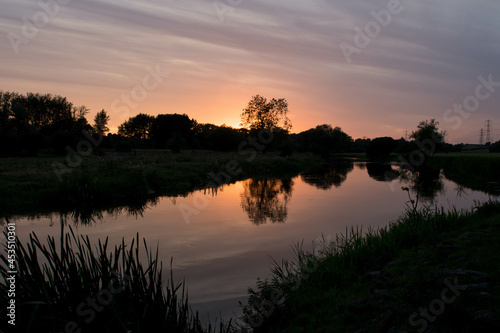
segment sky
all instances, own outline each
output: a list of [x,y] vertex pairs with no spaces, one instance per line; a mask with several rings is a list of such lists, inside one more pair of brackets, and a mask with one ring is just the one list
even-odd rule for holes
[[75,105],[84,105],[91,109],[87,118],[91,123],[98,110],[105,109],[111,117],[110,126],[112,133],[123,121],[140,113],[152,114],[185,113],[199,122],[239,127],[241,113],[252,97],[258,94],[268,98],[285,98],[289,105],[289,114],[295,134],[324,123],[338,126],[354,138],[388,136],[399,138],[411,133],[422,120],[435,118],[447,133],[446,141],[453,143],[479,143],[481,129],[486,130],[485,121],[491,120],[491,135],[494,142],[500,138],[500,2],[496,0],[382,0],[361,1],[234,0],[0,0],[0,89],[5,91],[49,93],[64,96]]

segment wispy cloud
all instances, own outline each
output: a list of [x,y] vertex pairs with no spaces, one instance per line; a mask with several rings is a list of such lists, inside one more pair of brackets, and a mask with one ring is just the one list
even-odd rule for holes
[[[404,8],[359,55],[354,55],[352,63],[348,64],[339,46],[341,42],[351,43],[355,35],[354,26],[362,27],[373,18],[369,13],[387,8],[388,0],[379,0],[367,2],[341,1],[282,1],[244,0],[220,21],[212,1],[198,0],[172,0],[126,1],[110,0],[70,1],[27,43],[20,46],[18,55],[14,53],[7,37],[9,32],[22,34],[23,17],[29,18],[41,8],[36,1],[20,0],[14,1],[1,0],[0,39],[2,89],[7,90],[51,92],[66,95],[77,104],[86,104],[96,112],[101,108],[107,108],[117,95],[135,85],[143,75],[145,67],[163,62],[172,76],[161,88],[151,93],[137,112],[185,112],[198,119],[213,121],[228,118],[227,122],[236,122],[239,112],[253,94],[259,93],[288,98],[295,117],[295,130],[302,130],[323,122],[339,125],[354,136],[402,135],[401,129],[413,130],[420,120],[430,117],[440,118],[449,106],[474,87],[478,76],[492,74],[500,79],[500,64],[498,60],[500,49],[500,4],[494,0],[400,1]],[[491,98],[457,131],[457,135],[480,128],[485,119],[495,119],[500,95]]]

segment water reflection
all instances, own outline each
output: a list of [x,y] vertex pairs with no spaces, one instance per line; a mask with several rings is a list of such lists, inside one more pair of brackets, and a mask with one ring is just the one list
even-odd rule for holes
[[137,218],[142,217],[145,210],[155,207],[159,201],[158,197],[130,203],[126,206],[112,207],[113,208],[102,209],[91,207],[83,207],[79,209],[71,211],[60,212],[61,217],[64,221],[71,220],[77,224],[79,223],[84,225],[94,223],[94,222],[103,220],[103,215],[106,214],[111,217],[117,217],[121,215],[132,216]]
[[330,190],[333,186],[340,187],[343,182],[347,179],[347,175],[354,169],[354,163],[351,161],[340,161],[332,164],[325,164],[318,168],[312,171],[305,173],[301,174],[301,177],[304,182],[311,185],[323,190]]
[[432,202],[438,194],[443,192],[444,188],[443,177],[440,170],[428,167],[424,168],[421,168],[417,171],[413,172],[409,170],[402,168],[400,173],[400,177],[403,182],[407,183],[409,187],[413,192],[418,193],[419,196]]
[[294,182],[289,178],[285,179],[249,179],[243,183],[244,192],[240,195],[241,199],[241,206],[253,223],[257,225],[265,224],[269,220],[273,223],[284,223],[288,214],[287,206],[292,194],[292,189]]
[[400,174],[397,170],[393,169],[391,165],[387,164],[377,163],[366,163],[366,168],[369,176],[374,179],[378,181],[386,182],[390,182],[398,178]]
[[[398,180],[401,186],[409,187],[413,194],[418,194],[424,200],[433,201],[444,190],[444,177],[438,169],[422,168],[415,172],[388,164],[372,163],[355,163],[351,161],[337,161],[339,162],[321,165],[314,170],[300,175],[302,182],[325,191],[339,187],[345,182],[348,176],[354,169],[354,165],[360,170],[365,170],[371,179],[381,182],[390,182]],[[288,216],[288,204],[291,199],[294,182],[290,177],[284,179],[248,179],[242,182],[243,189],[240,195],[240,206],[254,225],[266,224],[268,220],[273,223],[284,223]],[[123,206],[109,208],[101,207],[80,207],[76,210],[70,211],[60,211],[56,213],[33,215],[27,219],[39,219],[41,215],[55,221],[60,220],[64,223],[72,222],[85,225],[104,220],[108,217],[112,218],[124,215],[140,218],[146,210],[155,207],[162,197],[158,197],[145,200],[134,200]],[[227,185],[209,187],[198,190],[203,196],[217,197]],[[175,205],[178,199],[190,196],[193,192],[167,198]],[[458,188],[457,196],[468,195],[462,188]],[[192,206],[192,201],[187,204]]]
[[[50,221],[49,226],[53,226],[55,220],[66,226],[70,222],[75,225],[89,225],[105,219],[105,217],[116,218],[123,215],[137,218],[142,217],[144,212],[156,206],[160,199],[160,197],[156,197],[131,203],[125,206],[119,206],[107,208],[101,208],[89,206],[82,206],[74,210],[61,210],[57,212],[49,213],[32,214],[24,216],[28,221],[33,220],[38,220],[42,218],[46,218]],[[9,217],[18,218],[15,216],[6,216]]]

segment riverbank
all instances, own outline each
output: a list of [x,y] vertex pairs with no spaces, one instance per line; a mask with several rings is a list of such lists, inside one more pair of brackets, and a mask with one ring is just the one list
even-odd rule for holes
[[481,191],[495,195],[500,195],[500,154],[496,153],[453,153],[449,154],[438,154],[431,159],[430,164],[432,167],[442,169],[447,178],[459,184],[472,189]]
[[96,210],[128,205],[138,207],[146,205],[158,196],[169,195],[182,195],[199,188],[219,186],[224,183],[230,183],[251,177],[279,177],[295,175],[323,161],[312,154],[295,154],[290,157],[284,158],[274,153],[262,153],[254,151],[245,154],[204,151],[183,151],[179,154],[164,153],[142,154],[108,158],[89,156],[74,165],[64,157],[0,158],[0,215],[39,213],[54,211],[65,211],[80,210],[89,207]]
[[258,289],[250,292],[249,303],[245,308],[246,320],[257,332],[423,332],[432,328],[432,332],[497,332],[500,328],[500,287],[497,283],[500,278],[500,266],[497,256],[500,250],[500,204],[491,202],[464,212],[425,208],[418,210],[409,209],[404,215],[388,227],[363,233],[360,229],[352,229],[332,241],[327,239],[314,253],[297,250],[297,259],[293,262],[276,263],[270,279],[258,282]]

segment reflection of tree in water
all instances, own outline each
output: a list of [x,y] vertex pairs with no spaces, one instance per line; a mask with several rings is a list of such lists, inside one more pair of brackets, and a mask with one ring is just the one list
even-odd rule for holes
[[316,186],[318,189],[328,190],[333,187],[331,186],[340,187],[343,182],[347,179],[347,175],[354,169],[354,163],[351,161],[344,161],[335,163],[332,164],[324,165],[318,169],[305,173],[301,174],[301,177],[304,182],[310,185]]
[[76,225],[80,224],[85,225],[94,223],[94,222],[103,220],[105,212],[109,216],[115,218],[125,213],[128,216],[132,216],[137,218],[143,216],[144,211],[152,207],[156,206],[159,201],[158,197],[130,202],[127,206],[118,206],[107,208],[100,208],[92,206],[83,205],[74,210],[66,211],[62,210],[57,213],[60,217],[61,222],[67,224],[69,220]]
[[[96,206],[92,204],[83,203],[74,209],[62,209],[53,213],[27,215],[27,219],[39,219],[43,217],[50,219],[50,226],[53,226],[58,219],[61,224],[67,225],[68,223],[87,225],[104,220],[105,216],[111,218],[117,218],[122,215],[130,216],[136,218],[143,217],[143,213],[147,210],[157,205],[162,197],[158,197],[140,198],[134,198],[128,201],[126,205],[105,207],[107,206]],[[215,197],[223,188],[223,186],[215,186],[202,189],[203,195]],[[168,197],[169,200],[175,205],[179,197],[185,198],[190,194],[195,192],[186,192],[186,193]]]
[[425,166],[421,166],[418,170],[414,171],[402,167],[397,170],[393,169],[390,164],[374,163],[367,163],[366,168],[369,176],[378,181],[390,182],[399,178],[400,183],[404,184],[410,188],[414,194],[418,194],[420,197],[429,201],[433,201],[437,194],[443,191],[444,187],[440,170]]
[[442,192],[444,188],[444,184],[442,178],[440,170],[428,167],[422,167],[417,171],[412,172],[406,169],[402,169],[400,175],[401,181],[407,183],[412,191],[419,194],[419,196],[432,202],[437,195],[437,194]]
[[387,182],[393,181],[399,177],[399,173],[396,169],[395,171],[390,164],[376,163],[367,163],[366,168],[369,176],[374,179],[378,181]]
[[250,179],[244,183],[244,192],[240,195],[241,199],[241,207],[247,212],[250,219],[255,225],[265,224],[269,218],[272,223],[281,222],[285,222],[287,215],[287,206],[292,194],[293,181],[290,179]]

